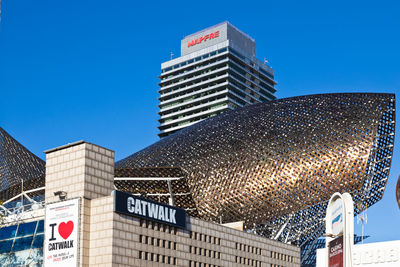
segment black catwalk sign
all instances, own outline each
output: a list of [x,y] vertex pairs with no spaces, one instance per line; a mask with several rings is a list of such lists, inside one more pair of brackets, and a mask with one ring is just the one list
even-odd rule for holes
[[186,228],[186,214],[185,210],[168,205],[153,201],[143,198],[132,195],[124,192],[118,191],[114,191],[114,210],[115,212],[129,215],[146,219],[181,228]]

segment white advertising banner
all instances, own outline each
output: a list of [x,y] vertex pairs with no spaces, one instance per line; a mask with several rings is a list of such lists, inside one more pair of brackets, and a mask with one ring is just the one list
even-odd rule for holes
[[78,244],[79,222],[79,199],[73,199],[71,200],[63,201],[46,205],[45,232],[44,257],[44,267],[50,267],[54,266],[61,267],[68,267],[77,266],[78,262]]
[[[352,253],[352,259],[353,267],[400,267],[400,241],[389,241],[387,242],[383,242],[373,243],[354,245]],[[316,267],[327,267],[328,263],[326,257],[326,248],[322,249],[317,249],[317,256]]]

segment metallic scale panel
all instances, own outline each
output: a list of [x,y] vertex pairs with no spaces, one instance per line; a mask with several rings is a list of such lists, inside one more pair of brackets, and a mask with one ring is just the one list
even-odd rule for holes
[[[385,188],[393,152],[395,101],[393,94],[347,93],[304,96],[284,99],[248,106],[227,112],[194,125],[165,138],[143,150],[136,153],[116,163],[117,168],[179,167],[184,174],[199,215],[204,220],[230,222],[244,220],[248,229],[254,229],[261,234],[282,238],[281,234],[294,241],[301,242],[304,237],[311,234],[320,235],[324,208],[331,195],[335,192],[351,192],[355,201],[356,213],[381,199]],[[290,230],[280,226],[292,225]]]
[[21,193],[21,181],[24,181],[24,190],[27,190],[37,188],[44,186],[45,166],[45,162],[28,150],[12,137],[3,129],[0,126],[0,200],[4,201],[20,193]]

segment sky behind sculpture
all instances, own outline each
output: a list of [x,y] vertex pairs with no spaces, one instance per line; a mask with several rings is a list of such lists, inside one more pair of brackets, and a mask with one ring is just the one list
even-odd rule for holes
[[[150,2],[122,1],[30,1],[2,1],[0,31],[0,125],[15,138],[40,157],[44,159],[44,150],[82,139],[116,150],[116,159],[120,159],[157,141],[158,111],[157,77],[160,73],[160,63],[169,59],[171,51],[177,57],[180,52],[180,41],[184,36],[226,20],[254,38],[257,44],[257,55],[260,60],[267,59],[276,72],[278,98],[310,94],[342,92],[377,92],[400,93],[400,42],[398,12],[400,5],[397,1],[382,1],[378,3],[371,1],[339,1],[328,3],[317,1],[287,1],[250,3],[241,1],[231,1],[225,2],[205,1],[195,3],[159,1]],[[396,137],[395,149],[390,178],[382,201],[368,210],[368,223],[365,228],[365,233],[371,236],[366,242],[400,239],[399,221],[400,215],[395,196],[395,186],[400,169],[398,165],[399,143]],[[361,233],[360,227],[356,225],[356,233]]]

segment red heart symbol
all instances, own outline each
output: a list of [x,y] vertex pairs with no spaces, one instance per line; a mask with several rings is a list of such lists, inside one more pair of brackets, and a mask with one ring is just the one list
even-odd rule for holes
[[74,227],[74,223],[71,221],[66,222],[68,223],[63,222],[59,224],[58,229],[58,231],[62,238],[66,239],[65,240],[70,236],[72,232]]

